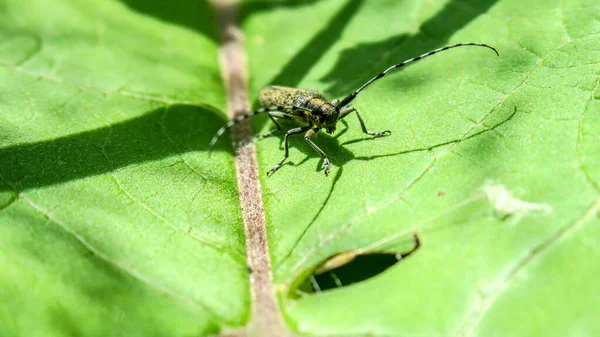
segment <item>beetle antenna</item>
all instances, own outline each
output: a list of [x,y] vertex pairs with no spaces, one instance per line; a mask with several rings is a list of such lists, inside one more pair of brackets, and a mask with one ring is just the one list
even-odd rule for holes
[[404,66],[410,63],[414,62],[443,51],[453,48],[467,46],[477,46],[489,48],[495,52],[498,57],[499,55],[497,50],[489,45],[476,43],[459,43],[457,44],[451,45],[440,48],[402,62],[403,63],[396,64],[388,68],[362,85],[361,87],[353,92],[343,99],[340,103],[336,105],[336,108],[341,108],[347,105],[363,90],[368,86],[377,80],[385,76],[389,72],[393,70]]
[[290,112],[299,111],[306,111],[310,112],[310,109],[294,106],[272,106],[267,108],[261,108],[236,117],[228,121],[224,126],[220,128],[212,139],[209,145],[208,153],[209,158],[217,141],[220,136],[228,129],[244,120],[259,114],[267,112],[278,111],[292,111]]

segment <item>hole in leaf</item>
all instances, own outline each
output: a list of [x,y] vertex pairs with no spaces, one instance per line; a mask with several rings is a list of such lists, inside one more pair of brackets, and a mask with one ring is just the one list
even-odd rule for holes
[[326,260],[300,282],[298,287],[296,293],[314,293],[338,288],[364,281],[380,274],[417,251],[420,246],[420,240],[416,233],[413,236],[413,247],[409,251],[401,253],[395,252],[363,252],[359,250],[348,251],[334,255]]

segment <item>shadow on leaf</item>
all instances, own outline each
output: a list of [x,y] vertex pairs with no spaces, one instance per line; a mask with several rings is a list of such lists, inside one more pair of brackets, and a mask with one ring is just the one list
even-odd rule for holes
[[[214,9],[209,0],[198,0],[194,1],[186,0],[172,0],[168,1],[160,0],[119,0],[124,4],[137,12],[152,16],[162,21],[178,25],[185,28],[193,30],[204,36],[209,38],[215,42],[219,41],[219,32],[215,15],[207,15],[207,13],[214,13]],[[242,3],[240,10],[242,23],[247,18],[256,13],[272,10],[279,8],[290,8],[312,4],[322,0],[303,0],[271,1],[264,0],[262,1],[250,1]],[[205,20],[201,18],[211,17],[211,20]]]
[[209,38],[214,41],[218,41],[219,33],[215,18],[208,20],[202,18],[214,17],[206,14],[213,11],[211,4],[206,0],[188,1],[190,0],[172,0],[168,1],[160,0],[119,0],[130,8],[140,13],[152,16],[168,23],[172,23],[197,32]]
[[[345,96],[382,70],[392,65],[445,45],[454,34],[489,9],[498,0],[452,0],[447,3],[442,10],[421,25],[415,35],[403,34],[377,42],[362,44],[343,51],[334,68],[320,80],[331,84],[325,91],[335,97]],[[360,71],[347,71],[351,68]]]
[[275,85],[279,85],[291,87],[296,87],[310,70],[332,46],[341,36],[345,28],[363,4],[365,0],[349,0],[329,21],[327,25],[318,32],[299,51],[269,83]]
[[99,175],[132,164],[156,160],[177,154],[195,151],[206,151],[210,140],[218,128],[226,122],[220,114],[208,108],[188,105],[174,105],[167,108],[159,108],[140,116],[116,124],[55,139],[40,142],[17,145],[0,149],[0,176],[4,183],[0,186],[0,190],[22,190],[46,186],[91,176]]

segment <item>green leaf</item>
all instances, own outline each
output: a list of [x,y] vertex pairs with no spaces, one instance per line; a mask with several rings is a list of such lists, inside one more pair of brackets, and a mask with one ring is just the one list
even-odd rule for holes
[[[598,335],[600,311],[594,296],[598,291],[600,220],[600,5],[594,0],[557,1],[475,0],[396,1],[326,0],[271,1],[253,0],[239,6],[249,63],[250,95],[255,102],[260,89],[271,84],[317,89],[332,98],[343,97],[390,65],[452,43],[471,41],[490,44],[499,50],[500,58],[485,48],[467,47],[450,50],[394,72],[369,87],[352,103],[372,131],[392,130],[392,135],[374,140],[362,133],[356,116],[348,116],[333,136],[321,132],[315,140],[332,162],[332,174],[325,178],[320,157],[300,137],[291,137],[289,163],[268,179],[265,174],[282,156],[283,136],[267,138],[257,143],[274,281],[285,321],[293,331],[309,336],[541,336]],[[204,1],[0,0],[0,306],[0,323],[6,336],[204,336],[247,325],[251,309],[243,227],[230,140],[223,136],[210,160],[205,152],[212,137],[225,122],[226,101],[218,58],[219,30],[212,5]],[[411,230],[417,230],[422,246],[412,255],[364,281],[318,293],[303,293],[313,271],[332,256],[366,247],[371,252],[403,253],[411,247]],[[270,130],[268,118],[256,117],[255,130]]]
[[[393,130],[390,137],[371,139],[362,133],[356,116],[347,117],[348,130],[338,137],[321,134],[315,141],[328,155],[333,166],[330,178],[323,177],[322,161],[300,137],[291,140],[290,162],[269,179],[262,179],[276,282],[286,290],[330,256],[369,245],[414,226],[424,226],[420,232],[422,247],[413,255],[372,279],[343,288],[291,299],[282,293],[281,300],[288,321],[302,333],[322,335],[422,336],[540,336],[593,335],[600,331],[598,307],[592,295],[600,290],[594,275],[600,271],[596,246],[599,234],[600,160],[599,153],[600,7],[596,1],[431,1],[321,1],[301,8],[279,10],[251,17],[245,24],[253,94],[269,83],[323,90],[333,97],[343,97],[388,66],[448,44],[471,41],[490,44],[499,50],[500,58],[484,48],[459,48],[436,55],[388,76],[368,88],[353,103],[372,131]],[[489,182],[505,185],[519,199],[551,207],[551,212],[530,212],[500,219],[484,197],[461,208],[457,204],[480,195]],[[278,138],[259,141],[259,156],[263,174],[281,158]],[[407,235],[395,241],[398,253],[406,248]],[[374,250],[389,250],[392,243]]]
[[[0,205],[0,264],[3,273],[0,279],[0,323],[6,336],[187,336],[217,332],[224,326],[242,325],[247,319],[248,295],[243,232],[231,156],[221,150],[209,160],[204,153],[215,130],[225,122],[223,90],[217,55],[218,42],[200,27],[185,27],[155,18],[133,4],[110,1],[39,1],[3,1],[1,5],[0,70],[3,90],[0,95],[1,134]],[[191,17],[214,26],[212,14],[206,5],[188,5]]]

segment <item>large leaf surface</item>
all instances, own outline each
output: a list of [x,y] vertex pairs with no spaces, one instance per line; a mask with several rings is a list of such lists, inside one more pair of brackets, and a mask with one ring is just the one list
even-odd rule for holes
[[[222,151],[209,160],[204,154],[213,131],[225,122],[223,94],[215,40],[199,27],[183,27],[146,15],[136,5],[110,1],[40,1],[3,1],[1,7],[0,77],[2,82],[0,114],[2,120],[1,185],[0,301],[2,308],[0,323],[5,335],[38,336],[103,336],[193,335],[218,331],[223,326],[240,325],[247,319],[248,285],[244,263],[244,241],[231,156]],[[209,7],[187,4],[195,19],[210,25],[213,20]]]
[[[453,42],[487,42],[500,50],[500,58],[484,48],[460,48],[430,58],[377,82],[353,102],[371,130],[392,129],[392,136],[371,140],[361,132],[357,119],[351,114],[333,137],[323,133],[314,140],[332,160],[332,174],[325,178],[318,155],[299,137],[291,139],[290,162],[267,180],[266,173],[282,156],[280,136],[261,140],[258,146],[274,276],[286,320],[292,328],[308,335],[447,336],[535,336],[593,335],[600,332],[596,318],[600,313],[593,297],[600,287],[594,276],[600,273],[598,259],[600,180],[599,151],[600,7],[596,1],[399,1],[326,0],[277,2],[247,1],[241,5],[253,98],[268,83],[318,89],[334,98],[345,95],[389,65]],[[0,324],[10,336],[112,335],[205,335],[247,322],[249,306],[243,233],[229,141],[224,137],[210,161],[205,153],[210,138],[225,120],[225,100],[217,57],[218,32],[211,8],[202,1],[33,1],[0,1],[0,147],[0,310]],[[322,293],[297,296],[292,285],[333,254],[365,246],[421,224],[422,247],[414,255],[367,281]],[[504,185],[519,198],[551,211],[523,212],[503,217],[482,194],[490,182]],[[402,252],[408,235],[375,249]],[[266,119],[257,118],[256,128],[267,130]]]
[[[446,44],[470,41],[489,43],[500,50],[500,59],[484,48],[462,48],[439,54],[381,80],[362,93],[353,103],[373,131],[391,129],[392,136],[372,140],[362,133],[356,116],[347,117],[348,131],[337,138],[322,134],[316,140],[333,163],[332,177],[324,178],[320,158],[298,136],[290,153],[290,164],[263,182],[276,281],[284,290],[300,276],[334,254],[362,247],[424,222],[422,250],[375,278],[348,287],[291,300],[281,297],[289,321],[302,332],[338,335],[361,334],[415,336],[449,335],[510,336],[593,334],[600,330],[595,318],[599,312],[590,295],[600,289],[592,274],[600,271],[597,252],[599,193],[598,85],[600,78],[600,8],[596,2],[520,1],[321,1],[311,6],[256,15],[245,24],[253,78],[251,93],[270,83],[322,89],[334,98],[345,95],[388,66]],[[479,194],[489,181],[504,184],[521,199],[552,207],[551,213],[535,212],[510,218],[499,218],[487,201],[476,201],[459,208],[462,201]],[[264,173],[279,160],[278,139],[259,141],[259,154]],[[291,28],[315,26],[313,30]]]

